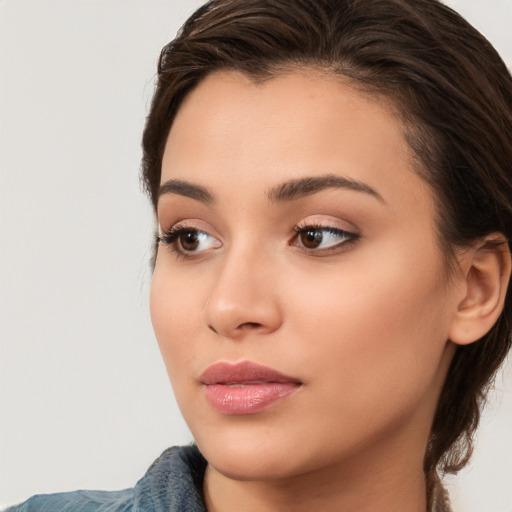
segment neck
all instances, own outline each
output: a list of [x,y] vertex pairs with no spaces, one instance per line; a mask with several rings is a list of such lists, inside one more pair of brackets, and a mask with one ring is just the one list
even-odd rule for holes
[[408,446],[402,446],[399,452],[388,454],[379,460],[375,458],[350,461],[341,467],[334,466],[284,479],[259,481],[235,480],[221,474],[209,465],[205,474],[204,493],[208,512],[229,512],[242,509],[246,512],[304,512],[314,510],[321,510],[325,512],[374,512],[378,510],[382,512],[426,512],[427,506],[425,476],[422,467],[422,455],[416,464],[411,464],[411,457],[404,457],[408,463],[396,464],[397,459],[404,460],[403,454],[408,452]]

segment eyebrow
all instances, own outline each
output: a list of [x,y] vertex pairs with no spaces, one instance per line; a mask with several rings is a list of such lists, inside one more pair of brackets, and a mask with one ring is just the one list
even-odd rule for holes
[[328,174],[317,177],[307,177],[288,181],[271,189],[268,193],[269,199],[275,202],[288,201],[309,196],[326,189],[335,188],[342,188],[371,195],[383,203],[387,202],[377,191],[367,184],[353,179],[332,174]]
[[215,202],[213,194],[203,187],[186,181],[175,179],[170,179],[160,186],[158,196],[160,197],[166,194],[177,194],[197,200],[206,204],[210,204]]
[[[367,194],[372,196],[384,203],[386,202],[384,199],[377,191],[367,184],[353,179],[332,174],[327,174],[322,176],[308,177],[290,180],[270,189],[267,194],[270,201],[275,202],[291,201],[297,199],[309,196],[326,189],[335,188],[341,188]],[[194,199],[206,204],[211,204],[215,203],[214,195],[205,187],[182,180],[176,179],[169,179],[159,187],[159,198],[164,195],[169,194],[175,194],[180,195]]]

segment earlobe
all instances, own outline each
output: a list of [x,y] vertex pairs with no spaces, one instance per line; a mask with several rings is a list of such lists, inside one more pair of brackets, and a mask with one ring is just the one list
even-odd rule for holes
[[494,233],[489,235],[464,254],[463,270],[464,292],[462,299],[458,301],[450,329],[450,340],[459,345],[466,345],[474,342],[483,337],[493,326],[502,312],[511,272],[511,255],[507,241],[502,233]]

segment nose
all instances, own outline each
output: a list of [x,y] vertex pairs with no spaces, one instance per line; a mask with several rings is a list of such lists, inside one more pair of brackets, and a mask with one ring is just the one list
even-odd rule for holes
[[208,328],[219,336],[235,339],[240,339],[250,334],[269,334],[278,329],[282,322],[282,317],[274,271],[275,266],[256,251],[247,248],[226,255],[213,285],[204,310],[203,320]]

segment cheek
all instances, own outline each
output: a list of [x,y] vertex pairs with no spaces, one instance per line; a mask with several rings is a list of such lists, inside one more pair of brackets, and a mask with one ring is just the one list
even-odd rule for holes
[[[295,286],[288,299],[294,310],[290,315],[296,319],[292,339],[301,340],[302,348],[295,350],[296,354],[303,353],[305,357],[301,364],[307,367],[310,375],[322,375],[322,390],[327,410],[336,402],[345,410],[357,410],[357,404],[374,408],[380,404],[388,408],[391,398],[408,394],[408,400],[413,401],[433,383],[447,339],[449,319],[445,288],[440,278],[437,253],[423,254],[422,261],[406,251],[391,250],[389,259],[382,257],[379,264],[361,251],[356,259],[349,259],[334,272],[317,273],[311,280],[295,279],[294,283],[303,283],[304,289]],[[383,250],[380,254],[384,256],[388,252]]]
[[201,305],[206,303],[201,301],[202,290],[199,282],[190,281],[183,283],[178,276],[161,265],[157,264],[152,279],[150,295],[150,306],[151,318],[155,334],[170,378],[173,383],[180,367],[193,367],[195,352],[192,347],[201,327]]

